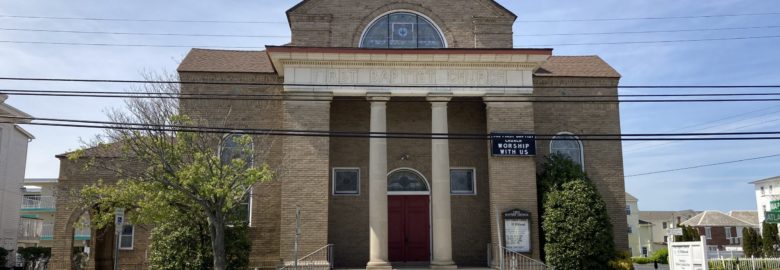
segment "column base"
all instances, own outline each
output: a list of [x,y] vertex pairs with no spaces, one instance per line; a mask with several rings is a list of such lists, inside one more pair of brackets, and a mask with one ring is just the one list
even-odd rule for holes
[[440,269],[444,270],[451,269],[457,269],[457,267],[453,261],[447,261],[443,262],[431,262],[430,267],[430,269]]
[[368,270],[391,270],[392,268],[391,264],[387,262],[368,262],[366,268]]

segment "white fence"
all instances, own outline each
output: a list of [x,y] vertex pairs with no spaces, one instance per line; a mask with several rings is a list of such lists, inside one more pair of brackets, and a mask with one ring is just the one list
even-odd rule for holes
[[733,259],[721,258],[719,259],[711,259],[708,261],[709,265],[709,269],[714,270],[737,270],[780,269],[780,258],[735,258]]
[[24,196],[22,200],[22,204],[21,206],[22,210],[38,210],[51,209],[55,209],[55,203],[56,199],[52,196],[39,196]]

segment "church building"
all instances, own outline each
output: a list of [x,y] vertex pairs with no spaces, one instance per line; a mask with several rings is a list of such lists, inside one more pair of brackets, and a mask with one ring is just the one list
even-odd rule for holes
[[[620,134],[619,106],[617,102],[532,102],[563,96],[605,96],[601,100],[616,101],[620,74],[597,56],[556,56],[551,49],[516,49],[513,43],[516,15],[493,0],[304,0],[286,12],[292,36],[290,44],[249,51],[192,49],[177,69],[182,82],[213,82],[209,84],[181,84],[182,94],[266,95],[283,98],[263,100],[180,100],[182,113],[211,123],[237,129],[263,129],[391,133],[399,136],[378,137],[322,136],[256,136],[254,146],[278,175],[274,181],[254,186],[250,202],[251,267],[272,269],[292,260],[296,234],[296,209],[300,209],[301,225],[298,246],[300,256],[331,246],[332,263],[339,268],[388,269],[392,266],[414,265],[433,268],[486,267],[498,244],[532,258],[541,259],[536,174],[546,155],[555,152],[570,156],[591,177],[607,205],[617,249],[628,249],[622,150],[620,140],[579,140],[578,134]],[[69,234],[81,214],[66,206],[68,198],[58,198],[54,259],[68,257],[74,242]],[[137,226],[128,230],[130,245],[119,250],[121,265],[144,264],[149,232]],[[60,187],[73,190],[97,180],[98,176],[79,172],[77,163],[61,156]],[[405,138],[403,134],[491,134],[491,140],[452,138]]]

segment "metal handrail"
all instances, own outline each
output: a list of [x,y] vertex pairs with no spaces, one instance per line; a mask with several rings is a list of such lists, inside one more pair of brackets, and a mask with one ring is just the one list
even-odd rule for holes
[[549,266],[540,261],[527,256],[520,253],[509,250],[505,247],[491,244],[488,244],[488,262],[490,267],[499,269],[500,270],[554,270],[554,267]]
[[286,262],[284,266],[277,269],[282,270],[287,270],[291,269],[293,270],[302,269],[310,270],[333,269],[333,244],[329,244],[322,247],[309,254],[304,256],[297,260],[297,269],[296,269],[295,262]]

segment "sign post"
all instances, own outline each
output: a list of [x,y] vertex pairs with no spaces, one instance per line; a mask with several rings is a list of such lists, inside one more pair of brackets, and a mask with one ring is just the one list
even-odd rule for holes
[[115,234],[114,257],[114,270],[119,270],[119,248],[120,240],[122,229],[124,222],[124,208],[115,208]]
[[530,219],[530,213],[519,209],[515,209],[503,213],[504,232],[503,237],[505,248],[510,251],[521,253],[531,253],[531,245],[530,236],[531,232]]

